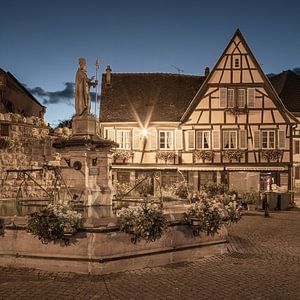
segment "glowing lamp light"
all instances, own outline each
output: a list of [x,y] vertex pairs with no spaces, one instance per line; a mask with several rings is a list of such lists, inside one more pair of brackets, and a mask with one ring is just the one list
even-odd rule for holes
[[141,131],[143,137],[147,137],[148,133],[148,132],[147,128],[142,128]]

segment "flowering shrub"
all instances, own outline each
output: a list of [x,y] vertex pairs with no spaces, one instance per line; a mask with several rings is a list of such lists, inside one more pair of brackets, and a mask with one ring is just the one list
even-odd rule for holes
[[132,235],[131,242],[135,243],[143,239],[148,242],[152,242],[158,240],[166,232],[167,228],[167,221],[163,213],[162,209],[155,204],[149,203],[133,207],[126,208],[122,208],[117,214],[119,218],[120,231],[128,233]]
[[198,159],[202,159],[203,161],[207,160],[208,161],[212,161],[214,157],[214,153],[213,151],[199,150],[195,150],[193,153],[194,158]]
[[201,191],[205,192],[207,195],[208,196],[213,197],[211,196],[220,195],[226,193],[228,190],[227,186],[223,184],[219,184],[211,183],[213,184],[202,185],[201,187]]
[[244,204],[259,204],[260,198],[260,196],[258,192],[245,192],[241,194],[241,202]]
[[221,227],[223,220],[224,210],[224,206],[219,202],[212,200],[207,199],[199,202],[195,202],[188,210],[186,214],[186,220],[191,226],[194,218],[200,221],[198,225],[199,227],[199,231],[203,231],[207,233],[207,235],[213,235],[218,232]]
[[117,160],[120,160],[125,161],[130,159],[134,156],[133,155],[132,151],[124,150],[118,150],[113,154],[113,158]]
[[244,155],[244,151],[240,150],[225,150],[227,151],[223,151],[223,158],[230,160],[236,159],[234,160],[240,160]]
[[174,184],[173,185],[172,190],[174,194],[175,195],[179,197],[179,198],[186,199],[188,198],[189,192],[192,188],[192,187],[186,180],[182,180],[182,181],[177,182]]
[[159,159],[166,161],[169,160],[174,159],[176,157],[176,153],[173,151],[158,151],[156,154],[156,158]]
[[118,197],[122,197],[128,193],[132,187],[133,187],[131,183],[122,183],[116,180],[114,182],[113,180],[113,185],[115,192],[116,196]]
[[262,155],[263,159],[267,160],[268,161],[276,161],[280,158],[282,154],[282,150],[274,149],[270,150],[264,150],[262,151]]
[[50,204],[39,212],[35,212],[30,215],[28,221],[27,231],[40,239],[43,244],[47,244],[52,241],[55,243],[61,242],[67,245],[70,243],[70,237],[66,236],[66,234],[71,235],[71,236],[77,232],[83,226],[82,221],[82,215],[73,210],[70,206],[59,204]]
[[206,198],[204,193],[201,194],[200,200],[192,204],[190,208],[186,211],[185,220],[189,225],[194,226],[193,224],[197,224],[197,232],[202,231],[207,233],[207,235],[213,235],[218,232],[224,222],[225,223],[230,224],[230,222],[237,222],[241,219],[242,213],[242,207],[234,202],[230,201],[231,196],[225,195],[218,195],[212,198]]

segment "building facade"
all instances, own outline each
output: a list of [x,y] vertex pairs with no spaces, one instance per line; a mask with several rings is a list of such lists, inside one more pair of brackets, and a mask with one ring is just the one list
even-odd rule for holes
[[103,76],[100,113],[100,127],[102,136],[115,141],[120,145],[114,154],[113,179],[123,182],[132,181],[141,176],[149,176],[153,182],[153,194],[157,187],[155,178],[159,178],[161,186],[167,186],[185,177],[196,191],[204,184],[213,183],[223,183],[240,191],[269,190],[274,183],[284,190],[292,189],[293,163],[293,136],[297,123],[295,116],[287,110],[273,85],[261,69],[240,31],[237,30],[211,72],[206,69],[204,76],[192,76],[177,74],[113,74],[109,66]]
[[40,104],[38,100],[30,93],[27,90],[10,72],[6,72],[0,68],[0,113],[16,113],[25,116],[33,116],[43,118],[46,111],[46,107]]

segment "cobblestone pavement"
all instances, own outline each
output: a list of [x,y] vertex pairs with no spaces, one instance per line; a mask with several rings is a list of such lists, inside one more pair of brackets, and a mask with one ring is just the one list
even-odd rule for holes
[[255,214],[248,216],[244,216],[240,223],[232,225],[229,229],[230,234],[228,248],[229,254],[208,257],[192,262],[103,276],[82,275],[66,273],[50,273],[29,269],[22,269],[0,268],[0,299],[154,299],[294,299],[300,299],[300,211],[271,213],[271,218],[264,218],[262,214]]

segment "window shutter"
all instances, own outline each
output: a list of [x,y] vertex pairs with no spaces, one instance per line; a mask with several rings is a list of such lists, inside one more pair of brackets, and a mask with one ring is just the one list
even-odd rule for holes
[[155,129],[153,129],[149,131],[150,143],[150,149],[152,150],[156,150],[157,148],[157,130]]
[[107,132],[107,139],[114,141],[115,141],[115,130],[111,129],[108,129]]
[[226,108],[227,104],[227,88],[220,88],[219,91],[219,97],[220,103],[219,101],[220,108]]
[[180,150],[183,148],[182,137],[182,130],[178,129],[176,129],[175,132],[175,149]]
[[247,102],[248,102],[247,104],[248,108],[254,108],[255,106],[255,88],[248,88],[247,92],[248,92]]
[[220,149],[220,131],[215,130],[213,131],[212,132],[212,148],[215,149]]
[[195,131],[193,130],[187,130],[186,135],[187,138],[186,143],[186,149],[188,150],[195,149]]
[[138,150],[140,149],[140,145],[141,137],[140,130],[136,128],[135,127],[132,131],[132,149]]
[[286,146],[286,138],[285,131],[283,130],[279,130],[278,133],[278,148],[280,149],[284,149]]
[[[230,108],[232,108],[236,106],[235,101],[235,96],[234,91],[235,93],[234,89],[228,89],[227,92],[227,106]],[[226,103],[225,106],[226,108]]]
[[261,148],[260,141],[260,131],[254,131],[254,136],[253,147],[254,149],[258,149]]
[[240,133],[239,138],[240,138],[239,141],[239,145],[240,149],[247,149],[247,130],[240,130],[239,135]]

